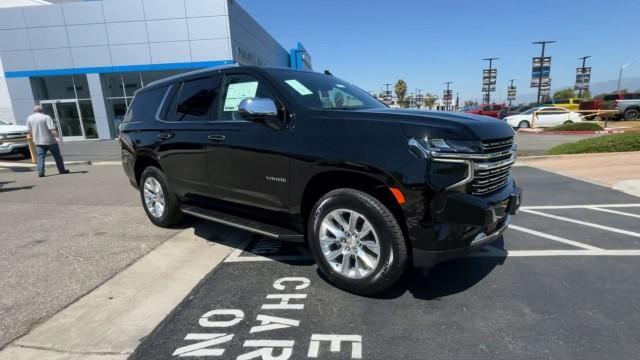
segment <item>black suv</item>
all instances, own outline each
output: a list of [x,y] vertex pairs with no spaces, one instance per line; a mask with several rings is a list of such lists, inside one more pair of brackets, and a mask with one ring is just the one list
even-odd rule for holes
[[396,281],[410,264],[427,268],[441,261],[462,255],[499,238],[520,205],[521,192],[511,175],[511,167],[515,161],[514,131],[502,121],[466,114],[391,109],[354,85],[327,74],[287,69],[234,66],[196,71],[155,82],[138,91],[120,127],[123,167],[133,186],[139,189],[143,206],[152,223],[161,226],[173,226],[186,214],[250,231],[266,237],[308,244],[320,269],[334,285],[354,293],[371,294],[384,290]]

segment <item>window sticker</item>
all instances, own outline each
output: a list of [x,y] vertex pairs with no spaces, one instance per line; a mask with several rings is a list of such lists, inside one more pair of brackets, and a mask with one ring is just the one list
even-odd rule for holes
[[238,107],[240,103],[243,99],[250,98],[255,98],[257,91],[258,83],[257,81],[248,82],[231,84],[228,87],[224,105],[224,112],[238,111]]
[[286,83],[295,90],[301,95],[305,96],[306,95],[310,95],[314,93],[311,91],[301,83],[297,80],[293,79],[291,80],[286,80],[285,83]]

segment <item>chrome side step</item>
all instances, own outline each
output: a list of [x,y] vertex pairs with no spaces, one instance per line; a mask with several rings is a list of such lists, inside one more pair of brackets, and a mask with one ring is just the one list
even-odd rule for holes
[[304,242],[304,236],[298,232],[277,226],[220,212],[192,205],[186,205],[181,208],[182,212],[196,217],[225,225],[262,235],[271,238],[278,239],[283,241],[298,242]]

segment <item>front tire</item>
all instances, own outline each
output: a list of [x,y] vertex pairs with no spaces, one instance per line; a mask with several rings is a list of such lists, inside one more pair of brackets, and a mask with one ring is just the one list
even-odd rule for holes
[[574,122],[570,120],[568,120],[563,123],[565,125],[571,124]]
[[358,190],[344,188],[331,191],[318,200],[312,211],[309,219],[308,234],[309,245],[320,270],[333,285],[346,291],[362,295],[372,295],[383,291],[393,285],[404,272],[408,262],[408,255],[403,233],[396,219],[389,209],[373,196]]
[[166,176],[159,168],[152,166],[148,166],[143,172],[140,179],[139,186],[140,195],[143,207],[151,222],[160,227],[170,227],[180,222],[183,214],[180,209],[179,200],[175,194],[170,190]]
[[624,114],[624,118],[625,120],[629,120],[631,121],[640,119],[640,111],[637,109],[627,109]]
[[524,120],[518,123],[518,129],[523,129],[530,128],[530,123],[528,121]]

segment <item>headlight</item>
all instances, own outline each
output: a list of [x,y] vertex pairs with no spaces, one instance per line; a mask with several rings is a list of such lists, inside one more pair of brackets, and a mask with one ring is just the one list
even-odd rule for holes
[[477,153],[482,152],[482,145],[480,141],[459,140],[445,139],[440,139],[438,138],[430,139],[426,136],[421,142],[428,149],[439,152],[467,153]]
[[8,137],[5,135],[0,134],[0,139],[5,139]]

